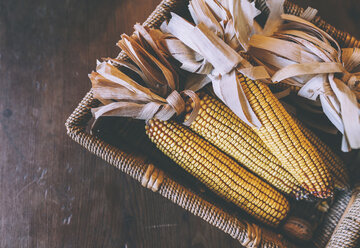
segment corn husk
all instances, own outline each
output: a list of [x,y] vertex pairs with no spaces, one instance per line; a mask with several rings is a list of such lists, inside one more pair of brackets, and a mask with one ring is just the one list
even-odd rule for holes
[[[244,40],[247,36],[256,31],[247,29],[241,26],[243,19],[251,20],[260,12],[256,10],[254,3],[243,3],[244,7],[249,11],[241,11],[241,6],[237,5],[236,1],[229,3],[230,10],[226,9],[222,4],[224,2],[197,0],[189,3],[189,9],[196,24],[193,24],[172,12],[172,17],[168,23],[161,26],[163,32],[172,34],[174,37],[168,37],[163,41],[163,45],[171,55],[182,63],[181,68],[197,73],[206,73],[212,81],[213,88],[216,95],[237,115],[246,123],[252,126],[260,127],[261,123],[251,108],[247,99],[238,80],[237,74],[242,73],[252,79],[269,78],[269,75],[263,67],[253,67],[239,52],[248,41]],[[242,13],[240,19],[230,20],[231,12]],[[215,6],[214,9],[210,9],[207,2]],[[233,21],[239,24],[237,29],[234,28]],[[175,42],[175,37],[182,42]],[[243,43],[238,41],[243,38]],[[219,18],[226,18],[222,20]]]
[[323,111],[328,118],[333,124],[343,135],[342,151],[350,151],[352,147],[356,149],[360,148],[360,118],[359,97],[360,89],[355,82],[360,80],[360,73],[353,70],[360,65],[360,50],[356,48],[352,49],[341,49],[334,39],[326,33],[308,21],[314,17],[314,10],[308,9],[301,18],[290,15],[280,14],[283,23],[279,24],[276,31],[269,37],[264,34],[252,36],[249,43],[250,47],[249,54],[253,56],[259,63],[273,71],[272,76],[272,82],[284,82],[288,84],[302,87],[298,94],[303,97],[313,100],[318,100],[321,102]]
[[[245,122],[252,126],[260,127],[260,124],[250,107],[240,85],[236,80],[236,74],[241,73],[252,79],[258,79],[268,83],[273,82],[282,82],[300,87],[299,95],[306,98],[320,101],[325,114],[332,123],[343,135],[342,150],[347,151],[360,148],[360,108],[358,103],[360,95],[360,49],[341,49],[338,44],[330,35],[318,28],[310,22],[315,17],[317,10],[310,8],[306,9],[301,17],[283,14],[283,8],[284,0],[269,0],[265,2],[271,11],[263,28],[254,19],[259,13],[254,4],[246,0],[192,0],[189,4],[189,8],[194,24],[173,13],[169,22],[162,25],[162,32],[173,34],[161,42],[171,55],[182,63],[182,68],[197,73],[207,73],[211,79],[215,93],[226,104]],[[246,52],[259,65],[255,67],[241,55]]]
[[102,106],[91,109],[96,120],[102,116],[117,116],[148,120],[154,118],[162,120],[167,120],[175,115],[179,115],[185,111],[185,104],[184,97],[190,97],[195,103],[195,108],[192,113],[190,118],[184,124],[189,125],[195,118],[199,109],[199,99],[192,89],[198,89],[194,82],[202,86],[206,85],[209,81],[206,76],[189,74],[184,82],[185,88],[182,92],[179,89],[179,77],[178,73],[170,63],[158,47],[155,41],[163,34],[155,30],[149,30],[137,24],[135,27],[135,35],[131,37],[124,34],[118,44],[131,60],[119,59],[106,59],[102,62],[98,61],[97,65],[96,72],[92,72],[89,76],[92,83],[92,90],[95,98],[100,100]]

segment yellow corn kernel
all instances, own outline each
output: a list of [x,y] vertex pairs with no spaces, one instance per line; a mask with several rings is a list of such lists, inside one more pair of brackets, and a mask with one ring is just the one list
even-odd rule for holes
[[[265,144],[257,134],[228,108],[225,104],[213,97],[202,92],[199,95],[201,107],[195,120],[191,123],[190,128],[196,133],[228,155],[273,186],[284,193],[298,195],[301,189],[300,184],[290,173],[283,168],[280,161],[273,155]],[[186,103],[188,112],[185,117],[186,121],[189,117],[194,103],[189,99]],[[208,127],[203,124],[208,122]]]
[[327,167],[317,151],[314,147],[304,135],[293,119],[286,111],[278,100],[264,83],[254,81],[247,78],[242,75],[238,76],[245,94],[252,108],[263,125],[260,129],[254,128],[255,131],[269,148],[272,153],[279,159],[281,163],[301,184],[309,192],[317,197],[326,198],[333,195],[333,181]]
[[[220,196],[229,201],[237,205],[249,214],[263,222],[276,227],[286,216],[290,208],[289,203],[283,195],[266,183],[240,166],[228,156],[217,149],[212,145],[185,127],[173,121],[150,120],[146,127],[146,132],[149,137],[161,151],[176,162],[187,171]],[[183,149],[175,155],[172,152],[173,149],[172,144]],[[181,134],[184,135],[176,143],[175,141]],[[160,135],[161,133],[167,133],[161,139]]]

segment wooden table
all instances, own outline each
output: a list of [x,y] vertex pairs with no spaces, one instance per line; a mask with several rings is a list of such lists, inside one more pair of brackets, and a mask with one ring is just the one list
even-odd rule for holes
[[[93,70],[97,58],[117,55],[120,50],[114,46],[121,33],[132,33],[132,24],[145,20],[160,0],[106,0],[102,1],[70,0],[63,1],[47,0],[1,0],[0,5],[0,230],[0,247],[119,247],[123,248],[150,247],[239,247],[239,243],[225,234],[155,193],[143,188],[136,182],[85,150],[66,136],[64,124],[65,120],[91,86],[86,75]],[[357,0],[338,1],[322,0],[311,4],[320,10],[321,15],[331,23],[360,37],[360,6]],[[299,1],[304,7],[311,1]]]

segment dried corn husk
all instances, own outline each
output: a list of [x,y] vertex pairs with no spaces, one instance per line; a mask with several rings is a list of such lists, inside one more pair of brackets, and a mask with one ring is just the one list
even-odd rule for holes
[[[221,3],[216,1],[206,1],[213,4],[214,9],[210,9],[204,0],[190,1],[189,8],[197,25],[192,24],[183,18],[173,13],[171,18],[168,24],[163,24],[161,28],[163,32],[170,33],[175,37],[168,36],[162,41],[163,47],[165,47],[171,55],[182,63],[182,68],[197,73],[207,73],[212,82],[213,88],[217,96],[236,114],[246,123],[252,126],[261,127],[260,121],[252,110],[246,97],[238,80],[237,74],[242,73],[251,79],[269,78],[268,74],[263,67],[254,67],[238,52],[248,41],[239,42],[240,36],[245,38],[255,30],[247,30],[240,27],[234,30],[233,20],[229,18],[231,11],[238,12],[242,10],[234,1],[230,10],[225,9]],[[235,20],[239,25],[243,23],[242,19],[252,20],[258,13],[253,3],[243,2],[244,6],[250,11],[244,11],[240,19]],[[226,18],[224,21],[218,18]],[[178,38],[181,42],[174,38]]]
[[283,22],[279,24],[276,31],[269,37],[264,34],[252,36],[249,43],[250,47],[249,53],[261,64],[272,71],[272,82],[281,82],[302,87],[299,92],[299,95],[312,100],[320,100],[324,112],[329,119],[334,125],[343,135],[342,150],[347,152],[353,148],[360,148],[360,109],[358,101],[360,100],[360,88],[356,84],[360,79],[360,67],[356,72],[356,67],[360,66],[360,50],[356,48],[352,49],[341,49],[334,39],[311,23],[305,19],[311,20],[316,12],[312,9],[307,9],[301,18],[290,15],[280,15]]
[[[185,83],[188,88],[180,92],[178,74],[158,48],[153,37],[163,35],[155,30],[148,30],[137,24],[135,26],[136,34],[132,38],[124,34],[118,44],[126,53],[131,60],[107,59],[102,62],[98,62],[96,72],[92,72],[89,76],[92,83],[92,90],[95,98],[99,99],[104,105],[91,110],[96,119],[102,116],[117,116],[128,117],[147,120],[154,118],[165,120],[169,120],[172,116],[181,114],[185,109],[184,96],[188,96],[194,101],[197,106],[193,112],[191,118],[183,124],[188,125],[195,119],[199,106],[199,100],[197,95],[192,90],[195,80],[199,85],[204,85],[210,81],[204,76],[190,75]],[[123,67],[135,73],[138,77],[131,77],[126,73],[119,69]]]
[[[341,49],[334,39],[329,35],[309,22],[315,17],[317,11],[311,8],[306,9],[301,17],[283,14],[283,8],[284,0],[267,0],[270,13],[263,29],[254,19],[259,13],[254,4],[246,0],[192,0],[189,4],[189,9],[195,23],[193,24],[173,13],[169,23],[162,25],[161,30],[167,33],[171,33],[174,37],[168,36],[161,42],[170,54],[182,63],[182,68],[197,73],[209,73],[209,77],[213,80],[213,88],[218,97],[226,103],[242,120],[251,125],[259,128],[260,124],[250,108],[238,82],[234,79],[239,72],[252,79],[260,79],[265,82],[283,82],[303,88],[299,91],[299,95],[313,100],[320,99],[324,112],[330,120],[343,135],[342,151],[348,151],[352,148],[360,148],[360,111],[358,102],[360,95],[360,49]],[[260,66],[254,67],[242,56],[242,52],[249,54]]]

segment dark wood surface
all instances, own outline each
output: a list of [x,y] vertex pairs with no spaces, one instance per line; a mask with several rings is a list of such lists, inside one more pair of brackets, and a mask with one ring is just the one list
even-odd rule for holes
[[[90,87],[87,74],[93,70],[97,58],[115,56],[119,50],[114,46],[121,33],[131,33],[133,23],[144,21],[160,0],[105,0],[101,1],[71,0],[62,1],[48,0],[1,0],[0,5],[0,186],[0,247],[119,247],[123,248],[144,247],[239,247],[238,243],[225,234],[198,218],[193,216],[155,193],[143,188],[139,184],[84,149],[67,137],[64,125],[66,119]],[[360,37],[360,7],[358,1],[321,0],[311,2],[329,22]],[[305,7],[310,1],[299,1]]]

